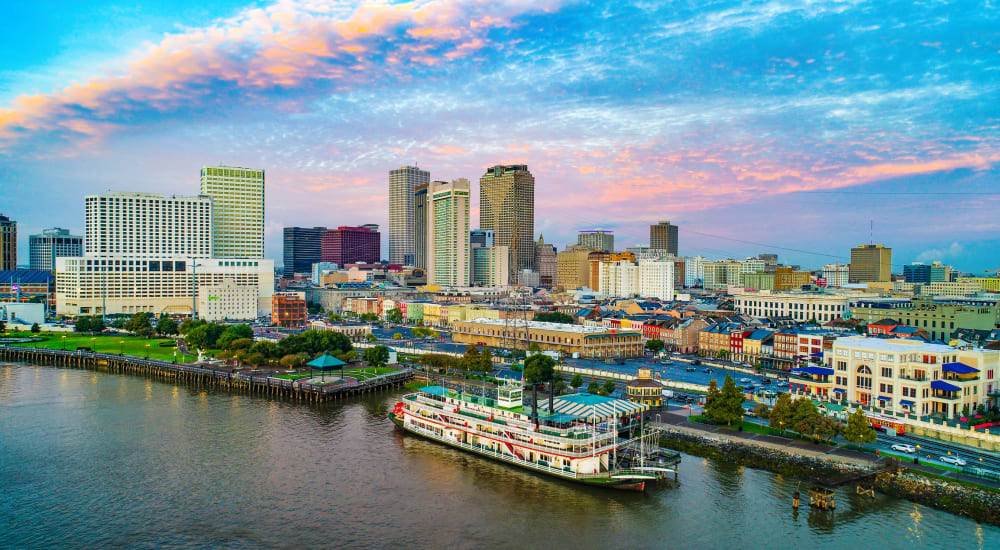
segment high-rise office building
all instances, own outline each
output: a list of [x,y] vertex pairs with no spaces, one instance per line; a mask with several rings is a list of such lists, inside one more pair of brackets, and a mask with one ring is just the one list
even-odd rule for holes
[[427,211],[427,270],[428,284],[444,286],[466,286],[470,280],[470,182],[463,177],[449,182],[435,181],[430,184],[428,192]]
[[429,172],[412,166],[405,166],[389,172],[389,263],[399,265],[415,265],[415,194],[417,186],[429,184]]
[[68,230],[60,228],[44,229],[41,234],[31,235],[29,239],[29,257],[30,269],[36,270],[55,271],[55,257],[83,256],[83,237],[71,235]]
[[666,250],[668,254],[678,255],[678,226],[672,224],[668,221],[664,221],[650,226],[650,248],[655,249]]
[[903,266],[903,271],[904,281],[908,283],[918,283],[927,284],[937,282],[949,282],[951,279],[951,266],[943,265],[940,261],[936,261],[931,264],[925,264],[921,262],[915,262],[911,264]]
[[495,231],[495,245],[506,246],[510,249],[511,257],[510,267],[512,281],[518,271],[534,268],[534,178],[526,165],[499,165],[488,168],[480,180],[480,229]]
[[212,242],[213,256],[217,258],[262,258],[264,254],[264,237],[265,175],[263,170],[228,166],[202,167],[201,172],[200,194],[212,197]]
[[891,249],[881,244],[867,244],[852,248],[851,253],[849,271],[849,281],[856,283],[879,282],[889,282],[891,278]]
[[535,270],[539,275],[539,285],[546,288],[550,288],[555,285],[557,270],[557,251],[554,245],[544,243],[544,236],[540,235],[538,240],[535,244],[535,258],[534,260]]
[[415,186],[414,199],[414,257],[413,266],[423,269],[426,268],[427,236],[426,238],[427,224],[427,192],[428,184],[419,184]]
[[207,196],[186,197],[134,192],[111,192],[100,195],[89,195],[85,197],[85,220],[86,224],[85,253],[99,255],[120,254],[138,256],[156,256],[167,255],[204,258],[212,257],[212,199]]
[[0,270],[15,270],[17,262],[17,222],[4,215],[0,215]]
[[355,263],[378,263],[380,259],[380,236],[377,225],[367,225],[359,227],[348,227],[342,226],[335,229],[328,230],[322,238],[321,245],[321,262],[335,263],[339,266]]
[[311,275],[313,264],[322,261],[322,241],[328,230],[326,227],[286,227],[283,231],[283,278],[291,279],[296,276]]
[[578,232],[578,240],[577,244],[583,246],[607,252],[614,252],[614,235],[613,231],[607,230],[599,230],[584,230]]
[[825,265],[822,271],[823,286],[832,288],[845,287],[849,282],[849,266],[836,264]]

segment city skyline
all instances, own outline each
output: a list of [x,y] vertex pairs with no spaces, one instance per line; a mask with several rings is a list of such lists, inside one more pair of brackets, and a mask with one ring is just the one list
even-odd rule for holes
[[352,226],[375,222],[388,228],[385,171],[416,162],[433,177],[470,179],[495,164],[528,164],[537,180],[535,234],[561,246],[574,241],[576,230],[597,227],[615,231],[619,248],[648,243],[647,226],[668,219],[681,227],[683,254],[722,258],[776,251],[783,261],[813,268],[848,259],[850,248],[873,241],[893,248],[893,272],[910,262],[940,260],[963,271],[995,270],[997,193],[1000,131],[991,110],[1000,93],[991,76],[1000,62],[992,33],[998,15],[955,5],[721,4],[678,10],[645,5],[585,5],[555,2],[472,5],[442,1],[354,9],[339,5],[323,12],[291,2],[247,7],[234,2],[208,7],[181,0],[164,6],[141,3],[127,10],[102,3],[62,6],[66,20],[50,21],[50,6],[17,6],[20,24],[0,44],[0,211],[18,222],[19,264],[27,264],[28,236],[53,225],[83,233],[82,197],[111,190],[193,193],[198,167],[222,164],[254,167],[268,171],[265,257],[280,258],[282,226]]

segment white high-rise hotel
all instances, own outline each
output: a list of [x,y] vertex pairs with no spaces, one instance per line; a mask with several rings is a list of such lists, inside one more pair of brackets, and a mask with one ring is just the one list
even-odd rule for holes
[[674,262],[670,259],[643,259],[635,263],[627,260],[600,262],[598,277],[598,291],[606,296],[656,298],[669,301],[674,299]]
[[[148,193],[116,192],[86,197],[86,248],[84,256],[56,258],[56,309],[59,314],[84,315],[147,313],[190,315],[197,310],[200,317],[213,319],[247,319],[269,310],[274,283],[273,261],[263,259],[263,171],[222,167],[202,170],[202,188],[213,194],[190,197],[167,196]],[[229,185],[231,178],[250,177],[245,174],[259,174],[260,185]],[[250,292],[228,291],[222,294],[218,289],[232,289],[232,285],[254,289]],[[205,179],[218,170],[222,180]],[[211,312],[197,305],[212,302]],[[229,170],[244,171],[242,176],[231,176]],[[220,231],[216,222],[221,216],[225,230]],[[240,258],[232,255],[241,251],[249,253]],[[245,216],[235,211],[246,208]],[[226,255],[220,257],[218,245]],[[223,206],[216,204],[216,195]]]
[[405,166],[390,171],[389,192],[389,263],[399,265],[415,265],[415,258],[414,195],[416,186],[429,184],[430,173],[413,166]]
[[427,271],[429,284],[445,286],[464,286],[469,284],[470,278],[470,182],[463,177],[450,182],[436,181],[431,183],[428,190],[427,207]]

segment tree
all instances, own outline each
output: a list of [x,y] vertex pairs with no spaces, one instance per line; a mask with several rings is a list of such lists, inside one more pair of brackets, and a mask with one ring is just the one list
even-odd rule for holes
[[843,434],[845,440],[849,442],[858,444],[871,443],[877,440],[877,435],[875,431],[872,427],[870,421],[861,408],[857,408],[853,413],[848,416],[846,427]]
[[[31,333],[35,334],[39,333],[41,329],[38,323],[37,322],[32,324],[30,329]],[[0,331],[4,331],[5,327],[0,327]]]
[[783,431],[787,427],[791,427],[791,420],[792,406],[790,394],[783,392],[779,394],[774,406],[769,413],[769,420],[772,427],[777,427]]
[[574,324],[574,319],[572,316],[562,312],[555,311],[551,312],[538,312],[534,314],[533,319],[534,321],[543,322],[548,322],[564,324]]
[[[258,353],[270,359],[278,358],[280,356],[277,343],[265,340],[262,340],[251,344],[253,345],[248,348],[251,353]],[[236,339],[232,345],[237,345],[237,342],[250,341],[247,339]]]
[[541,349],[538,343],[533,341],[529,344],[528,349],[528,351],[534,353],[538,354],[541,350]]
[[616,389],[616,385],[614,381],[609,379],[604,382],[602,388],[604,395],[612,395]]
[[392,308],[386,312],[385,317],[388,322],[394,324],[400,324],[403,322],[403,318],[402,311],[398,308]]
[[426,328],[417,326],[411,329],[411,333],[413,338],[421,338],[425,337],[426,333]]
[[131,316],[125,326],[125,329],[139,336],[147,337],[152,334],[152,326],[150,313],[142,312],[138,312]]
[[[224,349],[228,351],[233,352],[241,350],[250,349],[254,346],[254,342],[250,339],[244,338],[238,338],[231,341]],[[269,341],[268,343],[274,346]],[[260,350],[254,350],[258,352]],[[220,341],[222,340],[220,337]]]
[[323,307],[315,302],[309,302],[307,305],[307,311],[309,314],[316,315],[323,313]]
[[307,358],[300,354],[289,354],[284,356],[283,356],[278,360],[278,364],[288,370],[298,369],[304,365]]
[[827,416],[822,416],[817,419],[814,426],[813,437],[824,441],[829,442],[835,437],[843,431],[843,424]]
[[185,318],[179,326],[178,331],[181,334],[187,334],[191,330],[196,327],[202,325],[206,323],[206,321],[189,318]]
[[709,419],[711,419],[711,415],[710,411],[714,409],[719,398],[720,392],[717,381],[716,379],[712,378],[709,383],[704,405],[704,416]]
[[480,356],[478,348],[476,345],[470,345],[466,347],[464,355],[459,361],[459,369],[467,373],[471,371],[475,371],[479,370],[480,362]]
[[0,321],[0,332],[5,332],[6,330],[6,325],[5,321],[1,320]]
[[754,407],[753,412],[758,418],[761,425],[763,420],[768,418],[770,413],[770,408],[764,403],[757,403]]
[[328,316],[328,318],[329,322],[334,323],[339,323],[343,321],[343,317],[335,313],[331,312]]
[[591,394],[599,394],[601,389],[599,383],[595,381],[591,381],[588,385],[587,392]]
[[480,361],[478,370],[483,373],[488,373],[492,371],[494,367],[492,352],[489,347],[484,347],[480,353]]
[[647,340],[645,345],[646,349],[654,353],[658,353],[664,349],[664,341],[657,339],[651,339]]
[[815,404],[811,399],[799,398],[792,403],[791,414],[791,420],[792,428],[800,434],[806,436],[812,436],[816,433],[817,423],[821,416]]
[[[734,380],[727,374],[722,388],[710,403],[706,398],[705,413],[708,418],[715,422],[729,426],[742,420],[744,413],[742,405],[744,398],[742,394],[736,388]],[[709,393],[711,394],[712,389],[710,385]]]
[[727,360],[730,355],[730,351],[728,350],[721,349],[716,354],[717,358],[725,360],[726,358]]
[[583,380],[582,376],[577,372],[572,378],[569,383],[572,388],[576,389],[580,388],[583,384]]
[[378,337],[371,333],[367,333],[365,337],[368,342],[376,342],[378,339]]
[[552,393],[550,397],[554,397],[560,395],[565,392],[568,387],[563,377],[560,373],[556,372],[553,379],[552,384]]
[[91,331],[91,318],[87,316],[79,316],[75,322],[74,331],[78,333],[85,333]]
[[366,349],[363,355],[364,360],[377,371],[377,368],[383,367],[388,363],[390,356],[390,351],[388,347],[383,345],[379,345]]
[[295,353],[305,353],[310,356],[314,356],[327,352],[335,356],[339,353],[345,354],[353,349],[350,339],[342,333],[331,331],[310,329],[301,333],[288,336],[280,341],[278,345],[278,356]]
[[[538,423],[537,408],[537,385],[547,381],[551,383],[555,375],[555,360],[546,355],[540,353],[531,356],[525,360],[523,375],[523,381],[531,384],[533,394],[532,415],[535,420],[536,428]],[[554,404],[550,390],[550,396],[549,403],[550,413],[554,411]]]
[[106,327],[103,318],[100,316],[94,316],[90,318],[89,325],[90,326],[89,331],[95,333],[100,333],[104,331]]
[[395,340],[401,340],[403,337],[401,333],[397,332],[392,335],[392,339]]
[[178,330],[178,324],[171,317],[165,314],[162,314],[157,321],[156,332],[162,335],[169,335],[176,334]]

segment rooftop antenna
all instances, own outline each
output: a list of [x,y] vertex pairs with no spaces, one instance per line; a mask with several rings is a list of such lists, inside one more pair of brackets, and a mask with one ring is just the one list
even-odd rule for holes
[[874,245],[873,236],[873,219],[874,218],[870,219],[870,245]]

